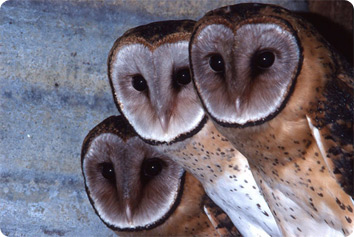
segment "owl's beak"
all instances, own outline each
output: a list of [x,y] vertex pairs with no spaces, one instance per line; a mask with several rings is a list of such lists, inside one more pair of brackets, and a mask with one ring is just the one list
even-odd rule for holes
[[[155,115],[156,115],[159,122],[164,133],[166,134],[168,130],[172,112],[174,99],[173,94],[173,92],[171,95],[170,88],[165,85],[158,85],[160,82],[160,80],[156,79],[156,83],[158,84],[154,87],[156,87],[151,95],[151,101],[153,106],[155,110]],[[167,92],[169,96],[164,96]]]
[[239,113],[240,109],[240,102],[241,104],[240,98],[236,98],[235,101],[235,109],[236,113]]
[[158,116],[159,120],[159,121],[164,132],[166,133],[168,129],[170,117],[170,115],[166,113],[164,113]]
[[127,184],[130,182],[124,182],[123,193],[122,203],[125,208],[124,207],[125,211],[126,218],[129,224],[129,225],[133,225],[133,210],[134,204],[132,203],[134,198],[134,194],[132,195],[131,189]]
[[130,205],[129,200],[126,200],[126,206],[125,204],[126,208],[126,211],[125,209],[126,213],[126,216],[129,224],[132,225],[133,225],[132,218],[132,209]]
[[134,222],[133,224],[133,214],[132,207],[131,203],[132,204],[130,199],[128,198],[129,199],[124,199],[123,201],[125,208],[125,215],[129,224],[129,225],[133,226]]
[[173,106],[173,102],[172,95],[170,95],[166,97],[159,96],[160,94],[161,93],[156,93],[156,96],[152,99],[156,113],[157,119],[158,119],[162,129],[164,133],[167,133],[169,126],[169,125],[171,118]]
[[172,112],[171,111],[170,103],[166,103],[170,107],[166,108],[165,106],[157,108],[157,116],[159,120],[161,126],[164,132],[167,133],[167,129],[168,130],[171,117]]

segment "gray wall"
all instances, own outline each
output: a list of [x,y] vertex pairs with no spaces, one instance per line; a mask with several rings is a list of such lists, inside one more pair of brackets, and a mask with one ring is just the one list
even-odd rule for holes
[[[66,236],[109,236],[113,233],[103,225],[89,204],[84,188],[80,164],[80,151],[82,142],[88,131],[105,118],[116,113],[106,73],[106,58],[114,40],[131,27],[159,20],[191,18],[198,19],[207,11],[217,7],[238,2],[234,1],[195,0],[174,2],[175,1],[110,1],[76,0],[69,1],[51,0],[26,1],[22,0],[12,0],[4,3],[0,10],[0,229],[7,236],[39,236],[43,235]],[[306,10],[306,4],[301,1],[292,2],[278,1],[281,5],[294,9]]]

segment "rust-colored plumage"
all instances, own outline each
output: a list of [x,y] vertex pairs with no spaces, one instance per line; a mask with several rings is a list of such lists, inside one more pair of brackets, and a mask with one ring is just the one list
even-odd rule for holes
[[[354,115],[353,104],[353,70],[316,31],[308,22],[284,9],[273,5],[253,4],[239,4],[218,9],[209,13],[198,22],[190,46],[190,56],[195,85],[203,104],[220,132],[232,142],[236,148],[248,158],[251,168],[284,235],[293,235],[304,236],[319,235],[336,236],[353,234],[354,229],[353,196],[353,119]],[[283,93],[279,98],[280,103],[272,105],[272,111],[262,114],[251,119],[247,120],[247,109],[242,113],[243,119],[231,118],[235,112],[229,112],[229,117],[220,115],[209,100],[214,92],[205,88],[207,78],[199,77],[200,71],[194,60],[199,35],[208,25],[220,24],[234,32],[237,37],[242,38],[238,29],[244,26],[253,27],[257,24],[257,29],[270,28],[278,32],[273,38],[287,36],[294,50],[293,60],[297,65],[277,65],[285,60],[280,57],[288,54],[287,48],[281,48],[275,51],[271,48],[257,48],[257,52],[275,52],[275,62],[266,68],[261,68],[254,80],[248,83],[254,83],[265,78],[270,81],[277,76],[274,67],[282,67],[288,78],[284,86]],[[250,74],[244,73],[244,78],[236,75],[238,68],[234,68],[226,77],[228,90],[236,86]],[[255,93],[264,93],[260,90],[270,90],[264,95],[269,95],[269,101],[279,94],[271,93],[278,84],[275,83],[261,88]],[[228,50],[237,49],[239,42],[233,42]],[[230,69],[230,62],[225,58],[225,70]],[[239,102],[247,108],[247,99]],[[235,53],[232,60],[237,61],[239,55]],[[229,111],[237,111],[238,106],[234,106]],[[236,101],[228,101],[233,105],[237,104]],[[254,39],[249,39],[251,47]]]

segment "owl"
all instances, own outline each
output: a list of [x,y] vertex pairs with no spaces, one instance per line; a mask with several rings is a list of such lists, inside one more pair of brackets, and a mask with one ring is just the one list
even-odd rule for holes
[[208,13],[198,21],[192,35],[189,48],[191,69],[194,85],[205,110],[217,128],[248,160],[252,171],[284,235],[297,236],[337,236],[353,234],[354,227],[353,198],[353,70],[316,31],[309,23],[287,10],[274,5],[252,4],[238,4],[217,9]]
[[106,119],[90,131],[83,143],[81,161],[87,195],[96,213],[105,224],[119,235],[161,235],[165,236],[172,235],[235,236],[239,235],[228,216],[207,197],[201,185],[191,174],[185,172],[183,168],[166,156],[155,151],[152,147],[145,143],[137,136],[127,122],[120,116],[113,116]]
[[144,141],[170,157],[198,179],[211,199],[226,212],[243,236],[279,236],[280,232],[275,219],[258,187],[250,170],[247,159],[238,152],[227,139],[216,130],[213,124],[207,117],[199,101],[192,84],[189,66],[188,51],[189,40],[195,22],[187,20],[183,21],[173,21],[157,22],[135,28],[127,32],[115,42],[108,59],[108,73],[116,104],[120,112]]

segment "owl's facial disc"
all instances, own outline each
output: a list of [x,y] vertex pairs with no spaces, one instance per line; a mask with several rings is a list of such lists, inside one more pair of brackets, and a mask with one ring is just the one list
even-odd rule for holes
[[110,71],[110,76],[115,98],[121,112],[127,119],[141,138],[152,144],[169,143],[182,139],[183,135],[189,134],[198,129],[205,118],[205,115],[193,87],[189,68],[188,49],[188,40],[181,40],[181,41],[165,43],[153,48],[139,43],[130,44],[122,46],[116,53],[112,59]]
[[104,133],[93,139],[83,159],[83,172],[85,179],[86,188],[92,205],[103,222],[109,227],[115,230],[119,230],[130,231],[151,229],[163,223],[175,209],[179,204],[183,189],[184,171],[182,168],[168,158],[157,153],[148,145],[141,141],[137,136],[132,138],[125,142],[116,135],[111,133]]
[[283,108],[295,82],[301,63],[301,49],[295,31],[282,21],[272,19],[263,24],[262,20],[244,21],[236,25],[235,29],[223,24],[209,24],[197,30],[191,41],[190,49],[193,78],[199,95],[207,112],[218,123],[225,126],[244,126],[262,123],[272,118]]

